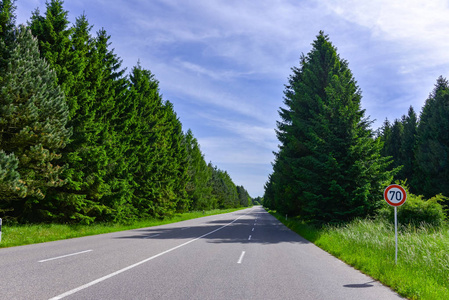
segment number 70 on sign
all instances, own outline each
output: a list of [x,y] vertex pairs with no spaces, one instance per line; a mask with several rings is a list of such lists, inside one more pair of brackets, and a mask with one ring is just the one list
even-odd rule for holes
[[403,205],[405,203],[407,196],[405,189],[402,186],[394,184],[387,187],[384,192],[384,198],[389,205],[396,207]]

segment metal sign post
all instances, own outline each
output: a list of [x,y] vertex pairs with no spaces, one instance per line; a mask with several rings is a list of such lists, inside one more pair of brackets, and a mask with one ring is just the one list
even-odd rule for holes
[[2,233],[2,220],[0,217],[0,241],[1,243]]
[[398,245],[398,236],[397,229],[398,225],[397,220],[397,208],[395,205],[394,210],[394,214],[395,232],[395,266],[397,263]]
[[407,196],[405,189],[402,186],[394,184],[387,187],[384,192],[384,198],[388,204],[394,207],[394,212],[395,234],[395,264],[397,264],[398,244],[398,238],[397,229],[398,225],[397,218],[397,207],[402,205],[405,203]]

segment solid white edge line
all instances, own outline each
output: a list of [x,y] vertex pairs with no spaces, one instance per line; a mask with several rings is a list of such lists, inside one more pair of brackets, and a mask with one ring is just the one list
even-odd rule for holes
[[58,259],[67,257],[76,255],[85,253],[93,251],[94,250],[87,250],[83,251],[75,253],[65,255],[51,258],[38,261],[39,263],[40,261],[40,263],[49,261]]
[[86,284],[49,299],[50,300],[58,300],[73,294],[108,279],[124,272],[140,265],[172,251],[198,240],[202,238],[218,231],[230,225],[235,222],[239,219],[247,215],[247,214],[241,216],[229,223],[221,227],[203,235],[179,245],[160,253],[148,258],[129,266],[107,275],[90,282]]
[[239,259],[237,263],[240,264],[242,263],[243,258],[245,254],[245,251],[242,251],[242,252]]

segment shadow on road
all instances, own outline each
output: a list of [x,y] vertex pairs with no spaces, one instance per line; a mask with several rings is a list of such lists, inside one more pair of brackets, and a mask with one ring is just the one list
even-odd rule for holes
[[371,282],[367,282],[362,284],[351,284],[343,285],[343,287],[350,288],[367,288],[375,286],[372,284],[370,284],[376,281],[369,281]]
[[[149,239],[153,240],[172,239],[191,239],[200,237],[211,243],[240,243],[244,244],[251,243],[267,244],[290,243],[310,244],[311,243],[286,227],[271,215],[264,211],[259,211],[248,214],[242,212],[234,213],[232,217],[226,216],[221,219],[217,219],[198,224],[193,224],[190,228],[185,222],[186,227],[182,227],[178,223],[154,227],[131,230],[123,233],[125,234],[116,238],[120,239]],[[235,221],[237,217],[242,217]]]

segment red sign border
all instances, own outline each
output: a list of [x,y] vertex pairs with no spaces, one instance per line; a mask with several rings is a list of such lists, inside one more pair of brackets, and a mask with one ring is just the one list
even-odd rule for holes
[[[402,186],[395,184],[391,184],[393,185],[389,185],[384,191],[384,198],[387,203],[392,206],[396,207],[401,206],[405,203],[407,196],[407,194],[405,190]],[[403,200],[400,200],[402,201],[398,203],[394,203],[389,200],[387,196],[388,192],[391,188],[396,188],[400,189],[404,196]]]

